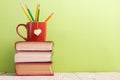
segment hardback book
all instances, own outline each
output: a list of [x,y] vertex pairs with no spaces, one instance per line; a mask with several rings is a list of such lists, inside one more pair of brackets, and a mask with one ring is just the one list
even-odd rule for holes
[[54,74],[51,68],[51,66],[52,62],[25,62],[21,63],[20,61],[20,63],[16,63],[15,66],[16,75],[21,76],[53,76]]
[[15,43],[15,47],[16,51],[34,51],[32,52],[36,51],[47,52],[51,52],[53,47],[53,41],[37,42],[31,42],[23,41],[19,41]]
[[15,56],[14,57],[15,62],[50,62],[51,60],[52,52],[16,52]]

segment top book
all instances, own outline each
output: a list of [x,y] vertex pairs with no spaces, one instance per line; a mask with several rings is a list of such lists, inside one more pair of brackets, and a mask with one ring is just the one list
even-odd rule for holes
[[45,51],[51,52],[53,47],[53,41],[37,42],[29,42],[23,41],[19,41],[15,43],[15,47],[16,51],[38,51],[47,52]]

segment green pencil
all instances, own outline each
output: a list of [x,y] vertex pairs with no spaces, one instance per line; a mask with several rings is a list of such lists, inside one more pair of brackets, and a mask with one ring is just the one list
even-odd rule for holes
[[27,4],[26,6],[27,10],[32,20],[33,22],[34,20],[34,19],[28,7],[27,8]]
[[40,9],[40,5],[38,5],[38,14],[37,21],[39,21]]

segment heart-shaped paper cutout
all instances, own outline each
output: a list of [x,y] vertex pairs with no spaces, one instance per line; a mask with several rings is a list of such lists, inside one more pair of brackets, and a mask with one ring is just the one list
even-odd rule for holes
[[35,29],[34,32],[35,35],[38,36],[41,34],[42,30],[40,29]]

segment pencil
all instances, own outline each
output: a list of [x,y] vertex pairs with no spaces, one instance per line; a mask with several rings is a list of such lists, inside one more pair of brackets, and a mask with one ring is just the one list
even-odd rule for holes
[[38,14],[37,21],[39,21],[40,9],[40,5],[38,5]]
[[28,7],[27,8],[27,4],[26,6],[27,10],[32,20],[33,22],[34,20],[34,19]]
[[21,4],[20,4],[23,11],[30,22],[32,21],[30,17],[27,12]]
[[36,8],[35,20],[36,21],[37,21],[38,13],[38,4]]
[[46,22],[51,18],[54,13],[54,11],[52,14],[48,16],[44,22]]
[[35,20],[35,21],[39,21],[39,17],[40,7],[39,9],[40,5],[38,4],[36,8]]

